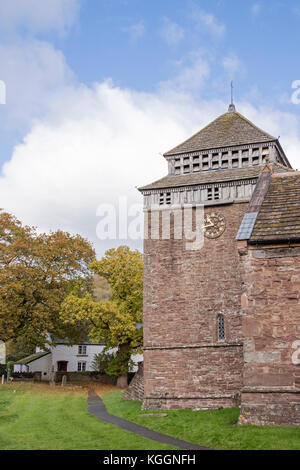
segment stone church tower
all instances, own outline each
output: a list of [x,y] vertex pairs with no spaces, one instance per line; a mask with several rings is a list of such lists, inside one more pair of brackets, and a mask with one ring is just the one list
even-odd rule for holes
[[[203,408],[231,407],[239,403],[242,384],[243,352],[241,307],[242,277],[236,240],[237,233],[262,169],[266,162],[278,172],[291,167],[278,140],[260,129],[236,111],[234,105],[230,105],[227,113],[222,115],[186,141],[164,154],[168,164],[168,176],[139,189],[143,195],[148,234],[144,245],[144,407],[152,409]],[[160,225],[164,210],[175,205],[183,208],[185,204],[204,205],[204,221],[203,225],[204,245],[200,250],[188,250],[184,239],[175,238],[175,218],[171,219],[171,236],[167,239],[160,230],[156,237],[150,235],[157,227],[148,215],[153,205],[158,208]]]

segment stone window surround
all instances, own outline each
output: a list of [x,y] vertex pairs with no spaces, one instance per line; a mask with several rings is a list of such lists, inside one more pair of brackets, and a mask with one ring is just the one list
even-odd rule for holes
[[[235,344],[232,340],[232,338],[230,332],[229,325],[230,321],[229,320],[228,315],[231,316],[231,314],[237,315],[237,312],[232,312],[219,310],[219,311],[214,312],[213,317],[213,336],[212,340],[214,345],[218,346],[218,344],[221,348],[222,346],[231,345]],[[224,320],[224,324],[225,338],[220,340],[219,335],[219,318],[222,314]],[[236,344],[241,344],[243,342],[239,342]]]

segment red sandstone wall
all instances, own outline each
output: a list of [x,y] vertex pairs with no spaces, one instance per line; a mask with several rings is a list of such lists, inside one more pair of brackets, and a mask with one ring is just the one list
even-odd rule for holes
[[[242,365],[241,328],[240,306],[241,290],[240,269],[235,237],[246,208],[248,204],[241,203],[205,208],[206,213],[220,211],[226,218],[227,226],[225,232],[217,239],[205,239],[204,247],[198,251],[186,251],[184,240],[145,240],[144,251],[145,256],[144,277],[144,359],[145,391],[144,407],[161,408],[231,406],[236,403],[234,396],[241,390]],[[217,316],[220,312],[225,315],[226,342],[221,343],[217,341]]]
[[138,370],[135,374],[127,389],[123,395],[122,398],[124,400],[128,400],[143,401],[144,393],[144,382],[143,371],[144,367],[143,366],[143,362],[138,363]]
[[297,350],[292,346],[296,340],[300,340],[300,247],[284,248],[249,249],[240,247],[243,270],[244,289],[242,304],[244,308],[243,319],[244,349],[244,386],[242,396],[241,422],[253,424],[300,425],[300,365],[293,364],[292,356]]

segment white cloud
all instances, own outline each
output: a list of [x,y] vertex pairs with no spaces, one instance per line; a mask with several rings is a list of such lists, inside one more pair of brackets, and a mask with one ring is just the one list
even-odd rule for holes
[[169,46],[177,45],[184,37],[184,31],[182,27],[181,27],[176,23],[170,20],[170,19],[166,17],[162,19],[162,24],[160,30],[160,35],[165,41]]
[[31,40],[29,41],[20,41],[13,44],[0,44],[1,79],[6,83],[7,98],[4,113],[6,126],[13,126],[14,129],[26,127],[31,124],[32,119],[40,116],[46,112],[52,106],[52,102],[60,89],[63,89],[73,83],[75,79],[72,72],[67,65],[63,54],[55,49],[50,43]]
[[4,30],[11,29],[16,29],[21,26],[36,32],[45,32],[51,30],[55,30],[63,32],[70,28],[76,19],[79,9],[79,0],[4,0],[0,2],[0,27]]
[[129,34],[130,39],[132,42],[136,42],[139,39],[144,35],[146,30],[145,25],[143,20],[140,20],[140,21],[127,27],[122,28],[123,31]]
[[211,33],[216,36],[221,36],[224,34],[225,30],[225,25],[219,22],[217,18],[214,15],[203,10],[194,5],[192,12],[192,15],[191,15],[194,20],[201,28],[204,27]]
[[[112,87],[109,83],[98,84],[93,90],[83,87],[71,90],[64,97],[60,97],[50,119],[36,123],[21,145],[15,147],[11,160],[3,166],[3,175],[0,179],[0,191],[1,207],[14,213],[26,223],[36,225],[43,230],[60,228],[74,232],[79,232],[94,241],[99,251],[104,245],[96,240],[96,207],[102,203],[115,203],[119,195],[126,195],[130,203],[142,200],[134,186],[145,184],[166,174],[166,163],[159,153],[165,151],[174,145],[174,139],[179,141],[185,138],[193,126],[201,121],[200,112],[196,110],[187,102],[175,104],[158,96],[137,93]],[[186,122],[186,112],[189,117],[189,123]],[[109,242],[106,247],[111,246],[114,242]]]

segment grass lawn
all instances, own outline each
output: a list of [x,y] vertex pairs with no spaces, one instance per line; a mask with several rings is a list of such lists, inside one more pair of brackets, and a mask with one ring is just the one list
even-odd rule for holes
[[86,392],[82,387],[62,388],[60,386],[52,387],[42,384],[19,384],[0,385],[0,450],[52,450],[56,449],[63,450],[142,450],[150,450],[173,449],[171,446],[163,445],[133,434],[101,421],[87,412]]
[[118,391],[103,393],[102,398],[105,403],[108,412],[155,430],[183,440],[199,444],[214,449],[251,450],[300,450],[300,429],[295,427],[273,427],[251,426],[237,426],[236,424],[239,414],[239,408],[224,409],[213,411],[196,411],[188,410],[166,411],[168,416],[163,418],[139,418],[140,414],[148,412],[141,410],[141,402],[125,401],[121,400],[122,392]]

